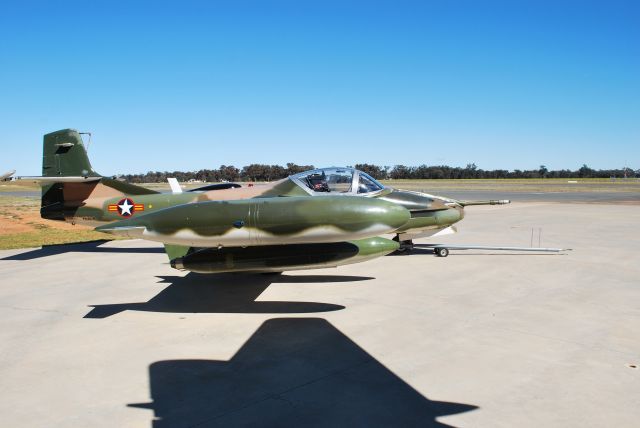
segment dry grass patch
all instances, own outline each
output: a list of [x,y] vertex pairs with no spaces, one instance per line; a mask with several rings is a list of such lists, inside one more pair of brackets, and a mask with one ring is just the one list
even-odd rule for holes
[[3,196],[0,200],[0,249],[12,249],[38,247],[46,245],[85,242],[99,239],[108,240],[114,240],[114,236],[94,231],[92,227],[77,225],[73,225],[69,223],[42,219],[39,212],[40,199]]

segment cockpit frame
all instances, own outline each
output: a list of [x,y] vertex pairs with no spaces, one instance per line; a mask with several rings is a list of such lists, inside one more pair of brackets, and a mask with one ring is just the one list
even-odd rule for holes
[[[389,189],[369,175],[357,169],[348,167],[327,167],[302,172],[289,176],[290,180],[310,195],[315,196],[330,195],[334,196],[338,195],[372,197],[377,196]],[[326,176],[326,172],[348,172],[352,173],[351,185],[348,191],[342,192],[330,191],[329,189],[322,191],[314,191],[305,180],[309,176],[322,174]],[[379,187],[379,189],[371,191],[359,193],[358,188],[361,176]]]

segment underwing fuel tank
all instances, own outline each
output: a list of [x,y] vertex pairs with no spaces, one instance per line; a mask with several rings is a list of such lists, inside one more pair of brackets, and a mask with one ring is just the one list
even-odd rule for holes
[[259,246],[243,248],[238,247],[220,248],[206,248],[171,261],[171,266],[180,270],[186,270],[201,273],[215,273],[241,271],[246,272],[263,272],[320,268],[331,267],[360,262],[385,255],[397,250],[400,245],[396,242],[385,238],[376,237],[345,242],[306,244]]
[[318,197],[297,197],[263,198],[227,201],[209,201],[176,206],[98,227],[95,230],[133,238],[140,238],[170,244],[194,247],[234,247],[341,242],[368,238],[392,232],[409,221],[410,215],[407,209],[394,203],[372,198],[365,198],[354,196],[322,196]]

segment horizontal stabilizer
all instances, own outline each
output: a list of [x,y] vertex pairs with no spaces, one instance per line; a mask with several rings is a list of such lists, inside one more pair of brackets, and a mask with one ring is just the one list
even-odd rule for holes
[[16,177],[15,181],[27,181],[35,183],[42,185],[46,185],[54,183],[74,183],[99,181],[104,177],[96,176],[30,176],[19,176],[21,177]]

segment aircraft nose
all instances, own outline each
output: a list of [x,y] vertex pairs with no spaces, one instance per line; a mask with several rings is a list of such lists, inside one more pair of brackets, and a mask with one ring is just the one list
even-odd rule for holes
[[464,218],[464,211],[463,207],[456,206],[437,212],[437,222],[439,225],[448,226],[458,222]]

